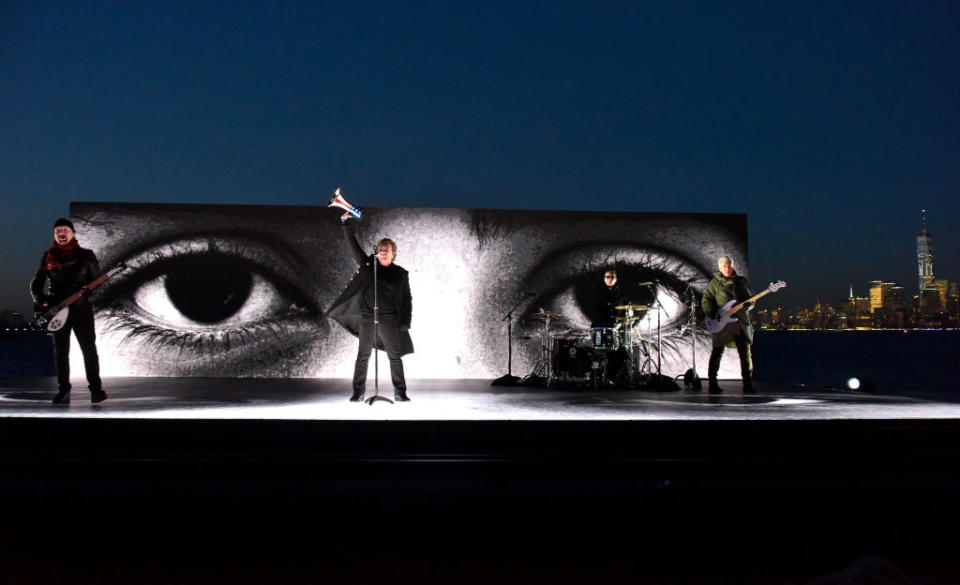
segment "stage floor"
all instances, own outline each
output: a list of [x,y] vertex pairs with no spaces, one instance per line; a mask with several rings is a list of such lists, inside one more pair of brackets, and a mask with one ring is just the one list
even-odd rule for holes
[[[409,387],[411,402],[394,404],[379,402],[372,405],[348,402],[351,381],[343,379],[215,379],[193,378],[106,378],[105,389],[111,398],[102,404],[91,405],[84,381],[76,379],[70,405],[51,405],[57,383],[53,377],[0,379],[0,418],[66,418],[296,420],[550,421],[825,420],[960,419],[960,404],[905,397],[838,391],[822,388],[756,383],[757,395],[743,395],[738,381],[723,382],[724,394],[716,395],[693,391],[657,392],[636,390],[548,389],[518,386],[492,387],[489,380],[410,380]],[[388,382],[384,395],[393,398]]]

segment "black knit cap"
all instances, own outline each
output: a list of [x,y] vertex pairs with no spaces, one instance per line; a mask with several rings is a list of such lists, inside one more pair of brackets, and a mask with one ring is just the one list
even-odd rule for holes
[[64,218],[60,218],[55,221],[54,228],[61,226],[69,227],[73,231],[75,231],[73,223],[68,219]]

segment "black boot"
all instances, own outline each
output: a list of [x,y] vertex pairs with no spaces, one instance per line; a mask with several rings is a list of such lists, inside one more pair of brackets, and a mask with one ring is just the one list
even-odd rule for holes
[[410,400],[406,393],[406,389],[395,389],[394,398],[395,402],[406,402]]
[[748,378],[743,380],[743,394],[756,394],[757,392],[755,388],[753,387],[752,380]]
[[59,390],[58,393],[51,403],[55,404],[70,404],[70,388],[65,390]]
[[355,389],[350,399],[351,402],[363,402],[364,398],[365,391],[361,389],[360,391]]
[[91,390],[91,403],[96,404],[105,401],[108,397],[106,393],[101,389],[97,389],[95,390]]
[[717,381],[714,377],[709,379],[708,390],[709,394],[719,394],[723,392],[723,391],[719,386]]

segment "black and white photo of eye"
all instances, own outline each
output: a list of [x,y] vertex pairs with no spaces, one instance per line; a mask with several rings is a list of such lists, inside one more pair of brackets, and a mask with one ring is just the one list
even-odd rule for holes
[[[613,244],[584,244],[568,250],[552,253],[534,269],[525,281],[525,286],[542,291],[528,305],[522,316],[533,334],[540,326],[540,322],[528,320],[535,313],[545,310],[563,315],[554,325],[556,331],[586,331],[603,316],[594,314],[596,294],[606,271],[612,268],[617,271],[617,281],[626,304],[647,307],[633,311],[632,316],[637,319],[631,326],[639,337],[654,345],[659,335],[663,350],[663,360],[673,363],[681,363],[690,351],[692,342],[689,335],[684,335],[691,308],[691,299],[696,302],[709,281],[710,273],[690,259],[677,252],[619,241]],[[698,349],[706,351],[709,338],[703,335],[698,342]],[[691,297],[691,289],[697,293]]]
[[[350,377],[357,350],[355,334],[323,315],[358,270],[344,240],[338,215],[326,207],[236,206],[82,203],[71,209],[85,235],[84,243],[97,251],[105,268],[123,260],[131,269],[106,283],[95,299],[102,372],[111,376]],[[689,290],[703,292],[721,253],[745,254],[745,222],[739,217],[665,214],[367,207],[356,234],[364,246],[388,236],[398,243],[397,263],[409,271],[413,303],[411,333],[416,351],[404,360],[408,378],[494,378],[503,374],[508,355],[506,313],[522,300],[513,315],[512,367],[517,375],[531,372],[542,356],[535,319],[519,329],[517,321],[543,308],[565,315],[552,327],[588,330],[593,319],[587,291],[603,284],[602,271],[614,263],[631,302],[641,305],[660,305],[665,370],[689,368],[690,331],[680,334],[690,310]],[[656,327],[656,312],[641,312],[639,326],[646,340]],[[700,345],[710,338],[698,335],[697,357],[702,362],[710,353]],[[641,282],[655,282],[649,287],[633,286]]]
[[293,346],[316,332],[319,309],[296,283],[296,272],[282,252],[272,249],[262,241],[238,236],[197,237],[179,239],[149,248],[128,258],[129,273],[106,287],[99,299],[108,331],[124,331],[124,342],[137,344],[162,359],[174,356],[179,363],[194,370],[200,363],[222,368],[226,363],[236,368],[264,367],[264,362],[279,358]]
[[627,303],[651,307],[647,310],[638,312],[641,326],[656,325],[656,307],[660,307],[661,328],[668,330],[680,327],[688,318],[689,300],[685,293],[690,287],[701,292],[709,281],[709,275],[688,260],[672,252],[638,247],[634,244],[604,245],[586,246],[553,255],[534,270],[527,281],[527,286],[544,291],[532,303],[527,313],[535,312],[542,306],[563,314],[571,326],[587,327],[601,316],[592,314],[595,290],[603,282],[602,277],[606,269],[615,268],[618,274],[618,283]]

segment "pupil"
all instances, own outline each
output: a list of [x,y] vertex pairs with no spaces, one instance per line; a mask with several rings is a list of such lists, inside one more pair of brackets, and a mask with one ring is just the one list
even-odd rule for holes
[[246,302],[252,289],[252,273],[247,267],[221,254],[210,253],[181,260],[176,269],[170,271],[165,279],[165,287],[171,303],[186,317],[200,323],[211,324],[220,322],[235,314]]

